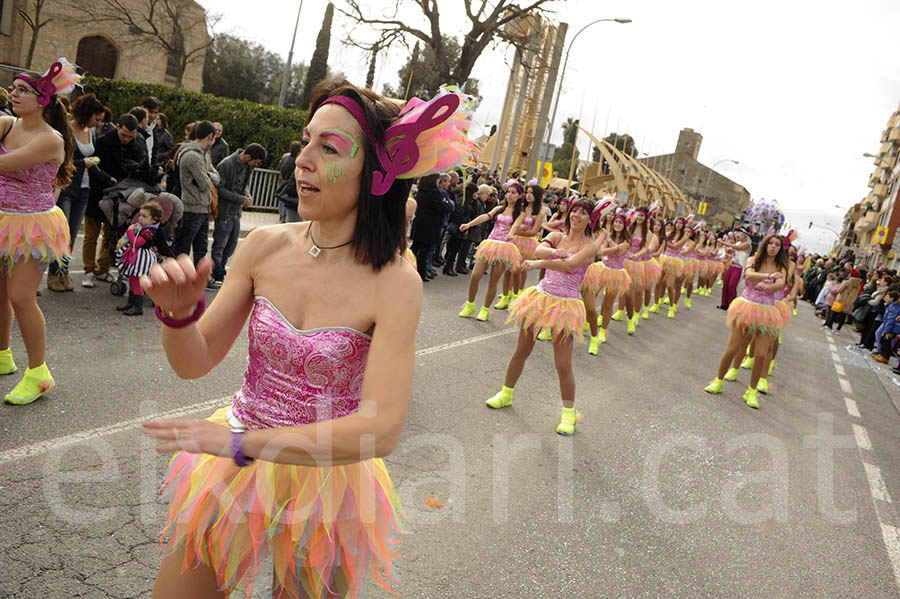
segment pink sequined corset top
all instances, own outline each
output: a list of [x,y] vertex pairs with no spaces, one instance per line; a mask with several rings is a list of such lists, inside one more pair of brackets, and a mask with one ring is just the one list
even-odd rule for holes
[[774,306],[774,301],[775,291],[765,291],[757,289],[755,282],[748,281],[745,277],[744,283],[744,287],[742,295],[742,299],[752,302],[769,306]]
[[614,252],[609,254],[602,259],[603,263],[606,268],[614,270],[620,270],[624,268],[625,254],[619,255]]
[[299,425],[346,416],[358,410],[371,337],[353,329],[340,327],[303,330],[295,329],[268,299],[257,296],[249,323],[249,356],[242,386],[233,397],[232,414],[249,429],[257,429]]
[[[642,238],[638,236],[632,236],[630,248],[627,251],[625,255],[627,259],[631,259],[632,256],[637,253],[642,249]],[[639,262],[642,259],[638,259]]]
[[513,223],[513,218],[510,216],[501,215],[496,216],[494,226],[488,238],[489,239],[497,241],[505,241],[508,234]]
[[[53,185],[60,165],[47,162],[43,162],[24,170],[5,172],[0,173],[0,211],[27,213],[45,212],[53,209],[56,203],[53,194]],[[9,153],[0,144],[0,154]]]
[[560,271],[547,269],[544,277],[537,285],[538,290],[546,294],[558,297],[569,298],[581,298],[581,293],[580,288],[588,265],[584,265],[568,271]]
[[783,300],[787,296],[787,292],[786,288],[782,288],[777,290],[774,292],[774,300],[778,301]]
[[679,258],[683,259],[685,257],[681,255],[681,247],[676,248],[669,245],[667,245],[665,250],[664,255],[675,258]]

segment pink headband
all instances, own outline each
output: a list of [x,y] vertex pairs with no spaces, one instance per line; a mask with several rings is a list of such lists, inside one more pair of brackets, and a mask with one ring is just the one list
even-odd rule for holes
[[[462,102],[461,93],[444,93],[426,103],[416,98],[407,103],[399,118],[384,133],[384,143],[377,137],[367,122],[363,108],[352,98],[343,95],[333,96],[323,101],[320,106],[333,103],[338,104],[350,112],[373,147],[376,158],[382,170],[373,172],[371,192],[378,197],[387,194],[397,178],[409,178],[433,172],[440,172],[442,168],[428,169],[415,175],[409,175],[419,164],[423,149],[432,150],[420,147],[422,134],[442,126],[455,115]],[[428,156],[435,161],[434,167],[444,166],[440,160],[440,156]],[[449,160],[455,160],[455,153]],[[434,152],[439,153],[435,147]]]
[[49,105],[53,96],[59,93],[67,93],[72,90],[81,78],[75,70],[77,68],[66,60],[62,58],[52,64],[48,70],[36,81],[26,74],[16,74],[13,79],[21,79],[30,85],[37,93],[37,102],[40,107]]

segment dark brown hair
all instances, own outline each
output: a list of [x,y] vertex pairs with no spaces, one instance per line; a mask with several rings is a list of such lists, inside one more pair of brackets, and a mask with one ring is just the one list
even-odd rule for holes
[[758,270],[767,257],[767,246],[773,238],[777,238],[779,242],[779,251],[775,258],[775,263],[777,268],[784,270],[786,277],[789,272],[789,259],[779,236],[775,234],[770,234],[765,237],[762,242],[758,245],[757,250],[753,257],[753,268]]
[[[373,172],[381,168],[368,136],[363,135],[362,142],[364,163],[360,182],[355,229],[352,245],[355,260],[359,263],[368,265],[377,271],[394,260],[406,247],[406,206],[411,182],[407,179],[395,179],[390,189],[382,196],[376,196],[371,192]],[[340,76],[322,81],[312,90],[307,123],[311,121],[315,113],[326,99],[337,96],[345,96],[355,101],[362,109],[369,127],[376,139],[382,139],[387,129],[396,119],[400,111],[400,106],[370,90],[356,87]]]
[[78,126],[82,128],[86,127],[91,119],[94,115],[104,113],[104,107],[94,94],[90,93],[81,96],[75,100],[71,107],[71,114],[73,119]]
[[61,134],[64,144],[64,159],[59,167],[55,181],[56,186],[63,189],[69,186],[74,169],[73,159],[75,148],[74,134],[71,129],[68,112],[65,105],[61,102],[59,96],[54,95],[48,105],[43,108],[42,115],[45,122]]

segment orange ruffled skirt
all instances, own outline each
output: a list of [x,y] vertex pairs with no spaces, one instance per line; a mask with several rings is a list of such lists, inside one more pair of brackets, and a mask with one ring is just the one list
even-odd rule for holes
[[514,323],[531,332],[534,339],[543,331],[549,332],[554,341],[562,341],[572,338],[583,342],[582,328],[586,321],[586,312],[583,302],[577,298],[565,298],[546,294],[535,285],[524,290],[519,297],[510,304],[507,323]]
[[[238,468],[230,458],[182,452],[174,455],[163,484],[163,495],[169,499],[168,522],[163,534],[170,533],[168,550],[184,547],[183,570],[203,563],[215,570],[220,589],[230,593],[242,582],[246,597],[252,596],[258,571],[266,558],[271,558],[278,588],[272,596],[295,598],[301,596],[320,598],[338,589],[354,598],[358,597],[366,576],[395,595],[385,578],[396,584],[391,562],[399,557],[394,548],[394,533],[400,532],[397,517],[399,503],[384,462],[378,458],[341,466],[307,467],[256,460],[246,467]],[[207,419],[227,427],[224,407]]]
[[782,319],[782,324],[781,329],[782,332],[792,318],[792,308],[788,302],[784,300],[775,300],[775,306],[778,310],[780,314]]
[[641,288],[646,288],[655,285],[658,281],[661,275],[662,270],[658,262],[654,259],[643,261],[634,261],[626,259],[624,265],[626,270],[631,278],[632,283]]
[[684,260],[681,258],[670,256],[663,254],[661,257],[661,267],[663,272],[667,275],[671,274],[676,277],[682,276],[685,272],[686,265]]
[[539,242],[535,237],[514,236],[512,242],[519,250],[522,260],[533,260],[535,257],[535,251],[539,244]]
[[501,264],[508,270],[513,270],[518,269],[522,261],[522,257],[520,252],[515,243],[488,239],[484,239],[477,247],[475,257],[475,261],[485,263],[490,266],[497,264]]
[[60,208],[56,206],[49,211],[38,213],[0,213],[0,272],[8,272],[16,262],[33,259],[41,263],[41,268],[46,268],[50,262],[60,261],[70,256],[70,239],[69,226],[65,215]]
[[727,325],[732,328],[738,328],[741,332],[753,335],[764,335],[777,336],[783,328],[784,323],[781,312],[775,305],[766,305],[750,301],[740,297],[732,301],[727,313]]
[[617,294],[626,292],[629,288],[631,284],[631,278],[628,272],[624,269],[609,269],[601,262],[594,262],[586,271],[582,284],[582,290],[586,289],[592,291],[597,297],[602,289],[607,293]]

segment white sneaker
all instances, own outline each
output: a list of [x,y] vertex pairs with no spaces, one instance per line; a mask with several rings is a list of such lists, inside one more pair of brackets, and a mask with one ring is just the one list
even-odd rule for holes
[[95,275],[92,273],[86,273],[83,278],[81,285],[86,288],[91,288],[95,287]]

